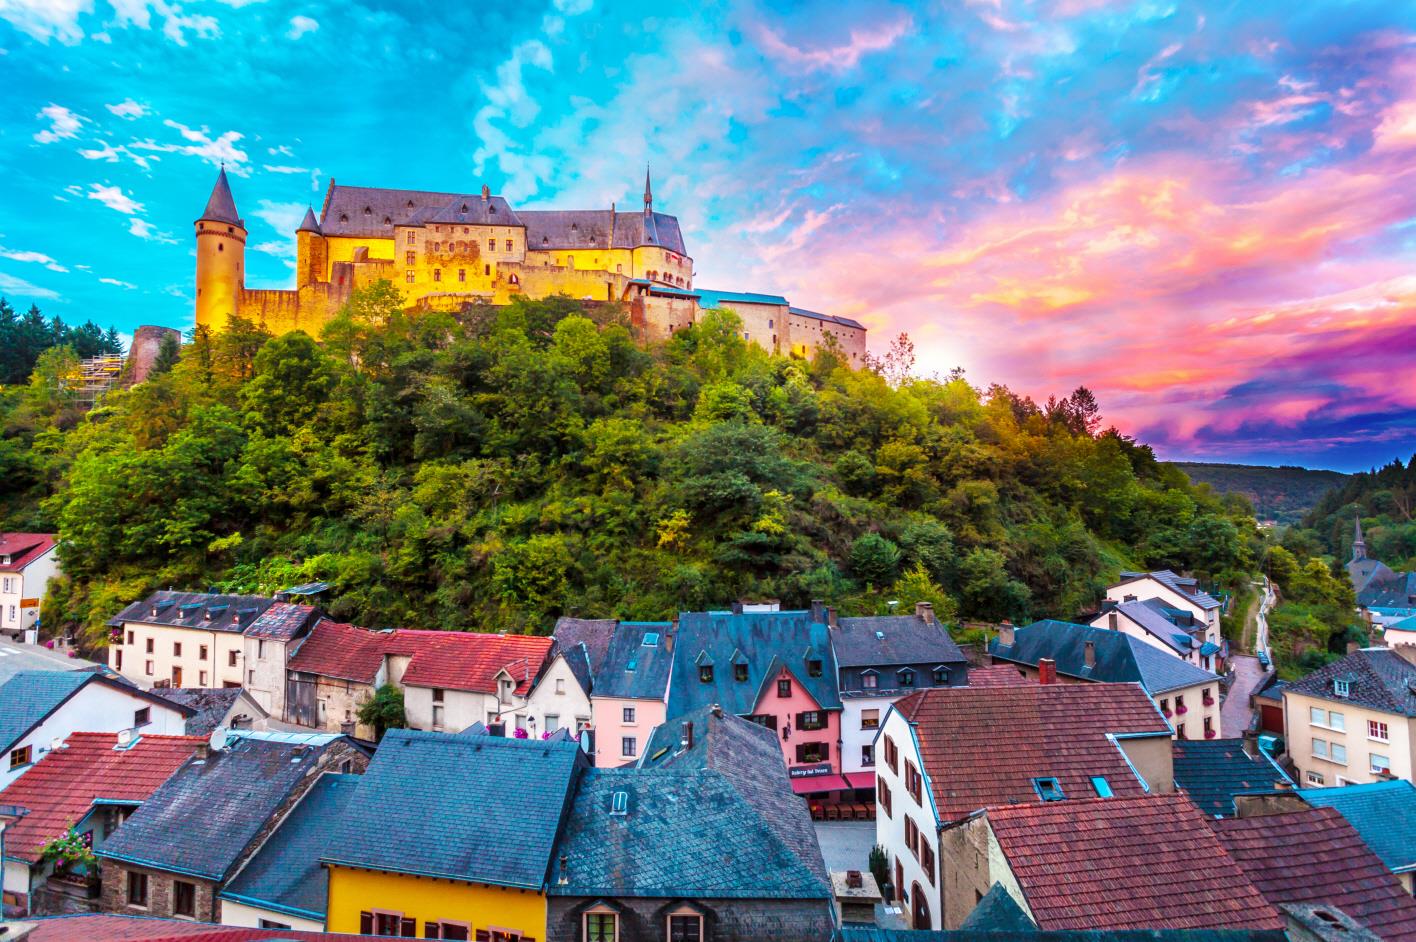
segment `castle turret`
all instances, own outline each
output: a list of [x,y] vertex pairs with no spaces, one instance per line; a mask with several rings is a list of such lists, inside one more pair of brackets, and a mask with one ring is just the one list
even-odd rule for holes
[[327,253],[327,244],[312,208],[307,208],[307,212],[297,231],[297,287],[304,287],[326,279]]
[[195,223],[197,245],[195,314],[197,324],[218,332],[223,329],[228,319],[237,313],[240,294],[244,284],[244,255],[247,231],[237,211],[223,166],[204,211]]

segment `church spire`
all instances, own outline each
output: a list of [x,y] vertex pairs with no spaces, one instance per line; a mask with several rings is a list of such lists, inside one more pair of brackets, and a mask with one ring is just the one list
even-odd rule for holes
[[646,173],[644,197],[644,211],[646,215],[652,213],[652,191],[649,164],[646,163]]
[[1355,519],[1355,533],[1352,551],[1353,552],[1352,561],[1357,561],[1367,558],[1366,547],[1361,526],[1360,517],[1360,512]]
[[223,164],[200,220],[222,222],[245,227],[237,211]]

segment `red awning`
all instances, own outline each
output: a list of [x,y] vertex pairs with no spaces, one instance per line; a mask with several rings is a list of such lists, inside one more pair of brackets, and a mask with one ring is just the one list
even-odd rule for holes
[[847,783],[848,787],[858,789],[875,789],[875,773],[870,771],[862,771],[864,772],[845,773],[844,778]]
[[805,794],[836,791],[851,787],[841,775],[821,775],[809,777],[791,779],[792,791],[797,794]]

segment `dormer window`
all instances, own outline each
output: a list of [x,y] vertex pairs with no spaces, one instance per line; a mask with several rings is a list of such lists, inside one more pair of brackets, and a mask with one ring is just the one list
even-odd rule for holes
[[612,792],[610,814],[614,816],[623,816],[627,815],[628,798],[628,792],[622,790]]
[[1346,679],[1335,679],[1333,682],[1334,695],[1341,698],[1348,698],[1350,695],[1350,681]]
[[1046,802],[1066,800],[1060,784],[1059,780],[1053,777],[1045,778],[1036,778],[1032,780],[1036,791],[1042,801]]
[[642,646],[656,647],[659,642],[659,634],[656,632],[646,632],[643,637]]
[[1096,793],[1099,798],[1108,798],[1113,797],[1113,791],[1105,777],[1101,776],[1092,776],[1091,781],[1092,785]]
[[808,675],[814,678],[820,678],[823,674],[823,662],[819,659],[811,659],[807,661]]
[[349,218],[347,214],[342,213],[339,218],[340,223],[349,223]]
[[713,667],[710,665],[702,665],[699,669],[700,683],[713,683]]
[[900,688],[914,687],[916,678],[914,670],[906,668],[897,672],[897,683]]
[[414,209],[414,202],[410,199],[406,204],[406,208],[410,210]]
[[946,686],[949,682],[949,672],[948,668],[942,665],[933,667],[932,676],[933,683],[937,686]]
[[372,212],[371,207],[367,206],[363,210],[364,215],[371,216]]
[[745,683],[748,679],[748,665],[744,663],[734,664],[734,676],[736,681]]
[[469,211],[469,206],[465,203],[461,204],[460,213],[465,214]]
[[862,687],[866,689],[874,689],[878,688],[878,675],[873,671],[868,671],[862,672]]

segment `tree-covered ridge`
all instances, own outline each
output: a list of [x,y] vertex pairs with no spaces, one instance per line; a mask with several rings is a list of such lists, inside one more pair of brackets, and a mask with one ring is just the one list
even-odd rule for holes
[[102,355],[123,353],[123,346],[115,328],[110,327],[106,332],[91,320],[78,327],[67,326],[57,315],[47,319],[36,305],[32,305],[24,315],[19,314],[5,297],[0,297],[0,386],[25,384],[44,351],[59,347],[70,347],[79,359]]
[[1395,460],[1382,468],[1350,476],[1343,485],[1324,496],[1303,521],[1303,527],[1327,552],[1344,561],[1350,558],[1355,529],[1354,520],[1361,516],[1368,555],[1383,562],[1396,571],[1416,569],[1416,486],[1416,455],[1407,463]]
[[997,386],[981,392],[956,375],[943,380],[910,379],[903,344],[873,369],[851,371],[829,352],[810,362],[770,356],[743,340],[735,316],[720,313],[654,347],[641,345],[615,308],[557,299],[475,309],[464,315],[404,312],[383,285],[358,295],[316,342],[300,332],[274,338],[239,320],[219,337],[196,333],[173,370],[110,398],[70,430],[46,425],[40,404],[12,410],[5,423],[46,495],[28,522],[58,528],[69,584],[53,595],[44,624],[80,623],[94,630],[122,604],[157,586],[216,586],[229,591],[267,591],[318,578],[335,584],[334,616],[367,625],[546,631],[557,614],[658,618],[743,597],[773,597],[797,607],[819,596],[850,612],[885,611],[890,600],[931,600],[941,613],[988,619],[1075,615],[1125,566],[1167,566],[1235,582],[1254,567],[1257,537],[1246,504],[1201,492],[1144,446],[1098,426],[1097,406],[1085,390],[1042,408]]
[[1287,525],[1296,524],[1325,494],[1346,482],[1348,475],[1339,472],[1290,466],[1272,467],[1193,462],[1174,462],[1195,484],[1206,484],[1219,493],[1237,493],[1248,499],[1254,507],[1257,518]]

